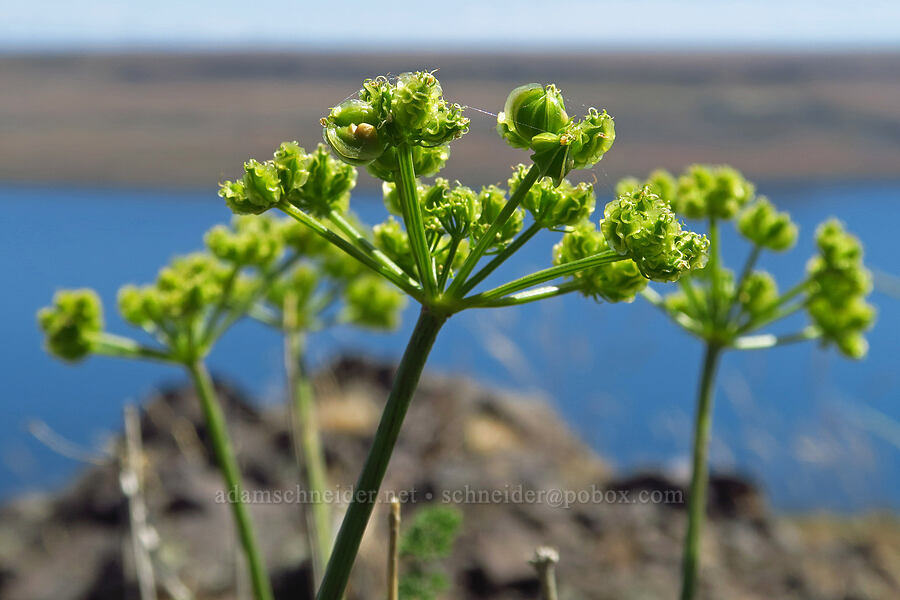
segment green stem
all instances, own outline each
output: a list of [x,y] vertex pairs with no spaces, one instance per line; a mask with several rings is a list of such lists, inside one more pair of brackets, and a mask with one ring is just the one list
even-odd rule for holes
[[709,315],[709,306],[704,306],[700,301],[697,295],[697,292],[693,284],[692,277],[688,274],[683,274],[678,281],[680,287],[684,293],[686,298],[697,315]]
[[342,597],[365,530],[371,514],[394,447],[400,432],[402,424],[427,358],[446,316],[433,314],[427,307],[423,307],[416,325],[399,366],[367,459],[355,487],[352,501],[344,517],[316,600],[338,600]]
[[281,201],[277,206],[284,213],[310,228],[316,233],[330,242],[363,264],[381,275],[408,294],[419,301],[423,300],[421,289],[416,282],[406,275],[399,276],[372,256],[344,238],[329,229],[313,217],[298,209],[286,201]]
[[596,267],[628,258],[611,250],[594,255],[545,269],[517,279],[508,283],[479,294],[467,297],[463,301],[463,306],[475,306],[483,304],[488,301],[515,293],[579,271]]
[[582,286],[577,282],[572,281],[553,286],[545,286],[528,290],[493,300],[487,301],[483,304],[469,306],[472,308],[482,308],[495,307],[516,306],[563,295],[580,290]]
[[489,228],[469,254],[450,286],[448,290],[448,294],[462,296],[461,289],[465,281],[487,249],[495,242],[497,234],[506,223],[534,184],[542,176],[541,169],[533,163],[530,169]]
[[734,289],[735,291],[728,308],[727,315],[727,319],[730,323],[739,304],[738,300],[741,294],[742,287],[752,271],[758,259],[762,247],[755,244],[747,259]]
[[416,191],[416,177],[413,160],[412,148],[407,144],[402,144],[397,147],[399,167],[397,174],[397,188],[403,209],[403,216],[410,242],[411,250],[413,254],[421,281],[427,297],[434,298],[437,294],[437,281],[429,246],[426,239],[423,215]]
[[713,324],[716,329],[720,326],[719,314],[721,297],[720,280],[720,262],[719,231],[717,219],[714,217],[710,217],[709,222],[709,237],[710,241],[709,254],[710,284],[709,313]]
[[683,558],[681,600],[693,600],[696,591],[699,567],[701,533],[705,516],[708,481],[708,450],[712,417],[715,374],[721,353],[720,347],[713,344],[707,344],[700,384],[693,442],[692,480],[690,485],[687,534],[685,538]]
[[327,474],[316,415],[314,396],[311,382],[306,371],[303,358],[303,334],[296,329],[296,311],[285,310],[285,361],[290,409],[297,457],[306,475],[307,488],[310,494],[311,518],[307,519],[310,532],[309,536],[315,582],[319,581],[331,550],[331,515],[329,505],[324,500],[327,487]]
[[198,360],[186,365],[201,403],[212,447],[226,486],[226,498],[231,507],[238,530],[240,540],[247,558],[251,579],[256,600],[274,600],[270,582],[261,553],[256,541],[253,526],[247,506],[242,502],[243,488],[239,470],[232,443],[228,434],[224,415],[214,391],[211,379],[202,361]]
[[402,280],[408,277],[406,273],[394,262],[390,258],[377,248],[337,211],[332,210],[329,216],[329,220],[341,231],[357,244],[361,249],[370,254],[385,267],[394,273],[394,275]]
[[446,259],[443,264],[441,272],[439,276],[437,287],[441,292],[444,288],[450,272],[462,238],[457,237],[453,237],[450,242]]
[[819,338],[822,334],[818,327],[813,326],[809,326],[800,331],[790,334],[777,336],[772,334],[764,334],[752,336],[747,336],[736,338],[731,344],[733,348],[740,350],[753,350],[766,349],[778,346],[802,342]]
[[131,339],[104,332],[90,336],[92,352],[107,356],[119,358],[141,358],[171,364],[180,364],[172,355],[165,351],[145,347]]
[[662,311],[678,325],[688,332],[703,338],[703,333],[702,325],[687,315],[682,312],[670,309],[667,305],[664,298],[657,292],[648,286],[643,289],[640,294],[643,298]]
[[538,233],[543,228],[536,221],[512,242],[504,248],[486,265],[462,285],[460,293],[464,295],[472,289],[482,281],[501,265],[513,254]]

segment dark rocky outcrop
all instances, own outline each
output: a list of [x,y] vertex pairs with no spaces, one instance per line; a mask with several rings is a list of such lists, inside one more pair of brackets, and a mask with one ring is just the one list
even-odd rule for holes
[[[560,549],[559,577],[562,599],[675,598],[686,495],[681,483],[654,472],[615,478],[607,465],[574,437],[545,403],[490,391],[466,380],[426,376],[421,384],[390,467],[385,490],[410,493],[407,517],[425,502],[457,501],[464,515],[463,533],[448,564],[454,587],[448,598],[537,599],[538,586],[527,560],[537,545],[550,544]],[[892,517],[783,519],[772,516],[754,485],[735,476],[713,476],[710,489],[710,524],[703,542],[703,598],[810,598],[900,598],[900,527]],[[128,505],[121,491],[119,465],[113,461],[88,470],[61,493],[22,498],[0,509],[0,597],[8,600],[60,600],[137,598],[129,540]],[[201,599],[233,598],[237,589],[246,589],[227,505],[217,501],[221,481],[212,463],[198,404],[190,390],[172,388],[146,401],[143,418],[145,496],[151,522],[159,537],[159,558]],[[264,492],[252,509],[279,598],[308,598],[312,574],[305,541],[302,503],[274,503],[276,492],[298,493],[299,480],[285,410],[258,410],[231,387],[219,387],[249,489]],[[317,376],[320,418],[331,480],[338,489],[348,490],[364,458],[394,371],[386,365],[346,358]],[[354,575],[350,598],[382,598],[386,510],[379,506],[368,531]]]

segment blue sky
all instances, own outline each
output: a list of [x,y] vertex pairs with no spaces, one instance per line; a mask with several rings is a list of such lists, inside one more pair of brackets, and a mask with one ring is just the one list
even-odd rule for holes
[[167,49],[278,48],[371,49],[405,48],[426,43],[443,49],[468,48],[541,49],[593,46],[636,50],[666,47],[695,48],[719,47],[748,48],[766,47],[804,49],[887,47],[900,48],[900,0],[872,0],[857,2],[826,0],[691,1],[629,0],[621,2],[556,2],[524,0],[509,3],[466,0],[431,2],[400,1],[254,2],[249,0],[147,1],[87,0],[0,0],[0,50],[146,48]]

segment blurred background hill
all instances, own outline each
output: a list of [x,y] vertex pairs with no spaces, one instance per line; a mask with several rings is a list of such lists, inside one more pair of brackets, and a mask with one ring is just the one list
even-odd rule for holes
[[0,56],[0,180],[152,187],[214,187],[217,181],[236,175],[247,156],[265,157],[284,139],[297,139],[310,148],[322,139],[317,122],[337,100],[353,95],[365,77],[416,69],[437,69],[447,98],[469,107],[471,133],[454,145],[446,176],[477,184],[493,183],[512,164],[522,160],[521,153],[500,143],[494,131],[495,117],[511,88],[524,83],[555,81],[563,90],[571,113],[593,106],[607,109],[615,118],[619,137],[615,150],[598,167],[599,176],[639,175],[659,166],[677,170],[694,161],[735,163],[752,178],[770,180],[836,180],[896,177],[900,158],[900,53],[882,50],[842,52],[704,51],[637,53],[598,50],[588,51],[436,53],[321,51],[196,53],[46,53]]

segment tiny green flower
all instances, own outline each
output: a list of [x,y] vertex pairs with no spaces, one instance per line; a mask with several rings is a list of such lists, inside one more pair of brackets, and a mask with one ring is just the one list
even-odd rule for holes
[[277,170],[283,195],[288,196],[299,190],[308,182],[311,158],[295,140],[294,142],[283,142],[275,152],[272,163]]
[[628,195],[624,195],[607,204],[601,224],[601,229],[611,248],[620,254],[631,257],[645,277],[660,281],[673,281],[678,279],[682,273],[705,267],[709,243],[706,237],[683,229],[672,211],[663,200],[645,188]]
[[213,227],[205,236],[205,242],[211,253],[221,260],[238,265],[264,266],[276,261],[283,251],[283,228],[280,222],[272,218],[240,215],[234,217],[231,227],[220,225]]
[[391,216],[387,220],[373,227],[374,245],[383,252],[402,269],[409,275],[414,277],[416,272],[415,262],[410,250],[410,244],[408,236],[398,221]]
[[243,186],[249,203],[254,207],[258,207],[259,211],[249,211],[255,214],[261,213],[275,205],[281,198],[281,181],[279,175],[279,169],[271,162],[261,163],[251,158],[244,166],[245,172],[243,179]]
[[[601,298],[609,302],[630,302],[634,300],[635,295],[647,285],[647,281],[632,260],[621,260],[578,272],[571,279],[579,284],[579,291],[586,296],[596,299]],[[565,234],[560,242],[553,247],[553,261],[556,266],[598,254],[609,249],[609,245],[603,234],[588,220],[578,224],[569,232]]]
[[480,205],[478,201],[478,195],[470,188],[460,185],[450,188],[446,180],[440,179],[435,180],[435,185],[425,194],[423,203],[426,219],[426,227],[435,228],[429,222],[436,223],[438,231],[448,234],[451,238],[460,239],[467,236],[473,223],[480,217]]
[[515,88],[508,96],[504,109],[498,116],[497,131],[512,146],[518,148],[530,148],[532,139],[537,135],[543,133],[557,134],[562,132],[571,120],[567,114],[561,92],[552,84],[544,86],[534,83]]
[[308,177],[300,186],[295,185],[291,188],[285,187],[285,199],[298,208],[318,217],[326,217],[333,211],[344,213],[349,205],[350,193],[357,183],[357,172],[354,167],[333,158],[325,144],[319,144],[306,162]]
[[95,291],[87,289],[58,291],[54,296],[53,305],[40,310],[37,317],[39,325],[45,335],[46,348],[52,354],[64,360],[74,362],[81,360],[90,353],[92,345],[90,338],[92,334],[100,333],[103,328],[103,318],[101,301]]
[[738,218],[737,226],[742,235],[758,246],[767,248],[774,251],[784,251],[793,247],[797,239],[797,227],[791,220],[789,214],[782,212],[777,212],[772,204],[765,197],[761,197],[745,209]]
[[738,293],[737,300],[742,310],[754,319],[770,314],[777,304],[779,296],[777,285],[773,277],[765,271],[754,271],[746,277]]
[[675,212],[686,217],[694,219],[710,217],[724,219],[732,219],[742,207],[753,199],[755,191],[754,186],[735,169],[725,166],[714,167],[701,165],[693,165],[678,179],[676,192],[673,198],[667,200]]
[[[481,212],[471,231],[473,242],[477,243],[488,230],[507,202],[506,192],[495,184],[482,188],[478,196],[478,202],[481,208]],[[504,225],[497,232],[494,240],[490,247],[491,250],[499,250],[506,246],[522,229],[524,220],[524,211],[520,208],[516,208]]]
[[343,317],[346,321],[359,326],[378,329],[392,329],[398,327],[400,314],[407,302],[407,296],[390,286],[380,277],[367,274],[351,280],[344,291],[345,305],[343,311]]
[[596,108],[590,108],[587,116],[579,122],[569,143],[570,147],[570,155],[573,161],[573,169],[579,169],[590,168],[602,159],[603,155],[610,149],[615,139],[615,130],[613,118],[604,110],[601,114]]
[[[595,198],[592,185],[585,183],[581,183],[575,186],[565,179],[556,185],[548,178],[542,178],[531,187],[521,205],[530,212],[537,223],[543,228],[554,229],[574,225],[586,219],[593,213],[595,206]],[[527,172],[525,165],[518,165],[508,183],[510,193],[514,193]]]

